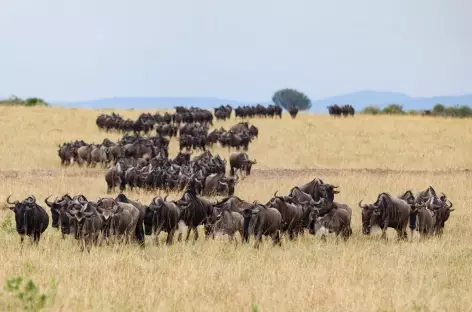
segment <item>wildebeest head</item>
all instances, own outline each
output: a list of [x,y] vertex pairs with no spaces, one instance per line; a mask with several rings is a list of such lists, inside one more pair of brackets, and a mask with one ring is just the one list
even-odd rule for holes
[[27,227],[32,220],[32,215],[34,206],[36,203],[36,198],[32,195],[28,196],[26,199],[21,202],[17,201],[10,202],[10,194],[7,199],[7,203],[12,206],[8,208],[13,211],[15,215],[16,227],[17,232],[21,235],[25,235],[26,234]]
[[50,207],[51,211],[52,221],[52,227],[55,228],[59,228],[59,223],[61,212],[65,212],[66,209],[69,201],[73,199],[67,194],[66,194],[61,197],[62,198],[57,198],[52,202],[48,201],[48,199],[52,196],[49,196],[44,200],[47,206]]
[[333,208],[333,202],[325,198],[321,198],[321,199],[315,202],[314,203],[315,209],[312,210],[313,218],[315,221],[317,217],[321,217],[325,215],[330,212]]
[[362,199],[358,204],[359,206],[362,210],[361,214],[362,220],[362,230],[363,234],[368,235],[370,234],[371,230],[371,219],[373,215],[375,207],[373,204],[362,204]]
[[224,177],[218,181],[218,189],[225,189],[227,190],[227,194],[228,196],[232,196],[234,194],[235,186],[239,181],[239,177],[240,176],[236,175],[236,178],[230,177]]
[[340,193],[340,191],[336,190],[339,187],[329,184],[322,184],[320,188],[321,196],[323,198],[325,198],[332,202],[334,201],[334,195]]
[[245,164],[244,163],[245,172],[246,170],[246,175],[250,175],[252,166],[253,164],[257,164],[257,160],[255,159],[253,160],[247,160]]
[[100,215],[102,219],[103,223],[103,226],[107,229],[110,224],[111,220],[115,214],[119,212],[120,207],[116,199],[110,198],[100,198],[97,202],[97,211]]

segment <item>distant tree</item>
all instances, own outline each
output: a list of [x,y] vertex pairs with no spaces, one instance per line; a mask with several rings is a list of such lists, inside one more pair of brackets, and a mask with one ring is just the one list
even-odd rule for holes
[[361,114],[367,114],[376,115],[381,113],[381,112],[380,108],[374,105],[371,105],[364,107],[361,112]]
[[39,98],[28,98],[25,100],[15,96],[11,96],[10,98],[2,100],[0,100],[0,105],[12,105],[31,106],[48,106],[47,102]]
[[311,108],[311,100],[304,94],[294,89],[285,88],[274,93],[272,100],[274,104],[282,107],[287,110],[291,106],[298,108],[300,110],[307,110]]
[[396,104],[391,104],[387,106],[382,110],[383,113],[388,114],[404,114],[403,107],[402,105]]
[[433,108],[433,114],[437,115],[441,115],[444,114],[445,110],[445,106],[441,104],[437,103],[439,104],[436,104]]

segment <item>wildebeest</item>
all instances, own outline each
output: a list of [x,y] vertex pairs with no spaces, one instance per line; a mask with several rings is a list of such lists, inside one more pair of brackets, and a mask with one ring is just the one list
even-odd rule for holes
[[144,230],[144,226],[143,222],[146,209],[146,207],[142,204],[137,201],[129,199],[122,193],[115,198],[115,200],[120,203],[125,203],[133,205],[134,207],[138,209],[139,213],[135,229],[135,238],[138,243],[143,246],[144,246],[145,236]]
[[382,238],[386,238],[386,231],[388,227],[394,228],[398,234],[398,238],[403,239],[407,238],[406,228],[409,220],[411,209],[410,205],[405,201],[396,197],[394,197],[387,193],[380,193],[375,203],[374,204],[362,205],[362,199],[358,204],[362,211],[362,230],[364,234],[369,235],[372,227],[376,225],[382,229]]
[[250,176],[252,165],[257,163],[256,159],[252,160],[250,160],[248,155],[246,153],[242,152],[235,152],[230,155],[230,176],[234,176],[236,171],[240,170],[242,173],[244,169],[245,174]]
[[[335,202],[333,202],[325,198],[321,198],[318,202],[315,202],[316,209],[313,209],[310,214],[310,226],[309,224],[310,233],[316,234],[316,228],[326,228],[330,232],[334,232],[338,238],[339,234],[346,241],[352,234],[351,222],[352,210],[348,205]],[[322,237],[324,239],[324,232]]]
[[173,242],[173,239],[175,232],[178,228],[179,218],[180,220],[180,209],[175,202],[170,202],[166,201],[167,196],[163,200],[159,195],[152,200],[150,204],[146,209],[146,217],[145,224],[147,227],[146,234],[150,235],[154,228],[155,236],[155,243],[158,244],[159,240],[159,235],[162,230],[167,232],[166,244],[170,246]]
[[118,201],[112,198],[100,198],[97,203],[97,210],[105,221],[106,228],[119,239],[124,239],[125,243],[129,243],[134,236],[135,238],[137,224],[140,219],[140,210],[130,203],[126,203]]
[[36,203],[36,198],[32,195],[29,196],[21,202],[17,201],[10,202],[10,194],[7,199],[7,203],[10,205],[9,209],[13,211],[15,215],[16,229],[17,233],[21,236],[21,243],[24,239],[24,235],[26,235],[32,239],[35,244],[39,243],[41,235],[47,228],[49,224],[49,217],[44,208]]
[[298,204],[289,197],[285,196],[286,197],[277,196],[277,192],[275,192],[273,197],[266,205],[267,207],[276,209],[280,212],[282,220],[281,226],[280,230],[284,233],[288,233],[290,239],[294,239],[301,231],[302,233],[304,216],[307,212],[305,207]]
[[339,187],[329,184],[325,184],[321,179],[315,178],[309,182],[299,186],[298,187],[301,191],[310,195],[314,199],[312,200],[318,201],[321,197],[326,198],[331,201],[334,201],[334,195],[340,193],[336,189]]
[[238,197],[233,195],[225,198],[219,202],[217,202],[214,206],[215,208],[220,210],[221,211],[225,209],[229,209],[230,211],[237,212],[241,214],[242,214],[244,210],[250,208],[253,204],[244,200],[243,200]]
[[81,251],[86,247],[89,252],[92,245],[93,244],[97,245],[100,233],[103,225],[102,220],[96,209],[96,207],[90,203],[84,198],[86,200],[79,200],[77,197],[68,202],[68,205],[66,214],[73,219],[73,222],[75,226],[75,237],[80,243]]
[[[180,208],[180,220],[184,222],[188,227],[186,238],[186,242],[188,240],[192,229],[194,232],[194,242],[199,238],[197,227],[200,225],[204,225],[206,238],[208,239],[209,235],[213,233],[214,219],[215,215],[214,207],[211,202],[202,197],[196,195],[195,185],[195,181],[191,180],[187,186],[185,191],[181,198],[175,202]],[[178,240],[180,241],[182,237],[181,233],[179,233]]]
[[255,202],[250,208],[245,209],[243,213],[244,221],[244,241],[248,242],[250,234],[253,234],[255,238],[255,248],[259,248],[259,245],[262,240],[263,235],[271,237],[275,246],[276,243],[281,247],[280,233],[282,222],[282,217],[280,212],[274,208],[269,208],[264,205]]
[[235,178],[231,177],[227,177],[222,173],[219,174],[215,173],[206,177],[204,185],[203,195],[215,195],[230,196],[234,194],[234,190],[235,186],[239,181],[239,177],[237,174]]
[[59,198],[57,198],[52,202],[47,200],[52,196],[48,196],[45,200],[46,205],[51,208],[52,226],[53,228],[61,229],[62,238],[64,239],[66,234],[70,234],[72,233],[75,237],[75,225],[71,217],[66,214],[68,207],[69,202],[73,199],[67,193]]
[[299,110],[298,109],[296,106],[289,106],[287,109],[292,119],[295,119],[297,115]]
[[215,228],[215,232],[220,232],[228,235],[231,241],[234,241],[235,245],[237,245],[237,240],[234,236],[235,232],[239,232],[241,240],[242,240],[244,233],[244,217],[238,212],[234,212],[227,208],[225,208],[217,215],[216,219]]

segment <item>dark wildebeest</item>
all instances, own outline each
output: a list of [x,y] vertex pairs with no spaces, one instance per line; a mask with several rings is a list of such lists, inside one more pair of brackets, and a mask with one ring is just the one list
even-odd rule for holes
[[269,236],[273,239],[274,246],[276,243],[281,247],[280,232],[282,221],[282,217],[279,211],[274,208],[270,208],[258,203],[254,203],[251,207],[243,211],[244,223],[244,241],[248,242],[250,234],[253,234],[255,238],[255,248],[259,248],[259,245],[262,240],[262,235]]
[[300,205],[295,202],[289,197],[285,196],[286,197],[277,196],[277,191],[276,191],[273,198],[266,204],[267,207],[276,209],[280,212],[282,219],[281,228],[280,228],[283,233],[287,232],[290,239],[294,239],[302,230],[303,226],[303,219],[306,211],[304,207]]
[[443,232],[445,226],[445,222],[449,219],[451,212],[455,210],[450,208],[454,206],[444,194],[440,198],[436,197],[432,197],[425,203],[426,207],[432,211],[433,215],[434,231],[434,235],[441,236]]
[[326,198],[331,201],[334,201],[334,195],[339,193],[339,191],[335,190],[339,187],[330,184],[326,184],[320,179],[315,178],[315,179],[298,187],[300,190],[310,195],[313,199],[313,200],[317,201],[321,198]]
[[10,202],[10,194],[7,199],[7,203],[12,206],[8,208],[13,211],[15,215],[16,229],[17,233],[21,236],[21,243],[24,239],[24,235],[26,235],[32,239],[35,244],[39,243],[40,237],[42,233],[46,230],[49,224],[49,217],[45,210],[40,206],[36,202],[35,196],[31,195],[21,202],[17,201]]
[[[435,219],[432,210],[428,208],[429,204],[433,199],[429,199],[426,203],[422,205],[415,205],[411,214],[410,221],[413,215],[415,219],[415,224],[417,221],[417,228],[420,234],[420,240],[431,235],[434,233]],[[416,228],[416,223],[415,226]]]
[[235,212],[225,207],[217,216],[215,226],[215,232],[220,232],[228,235],[231,241],[234,241],[235,245],[237,245],[237,240],[234,236],[235,232],[239,232],[242,241],[244,233],[244,217],[239,212]]
[[80,243],[80,247],[82,251],[87,247],[87,251],[90,251],[92,244],[97,245],[100,233],[103,225],[102,220],[95,207],[91,204],[86,201],[77,199],[69,201],[66,214],[70,216],[73,220],[75,226],[76,232],[75,237]]
[[[194,232],[194,241],[198,240],[198,231],[197,227],[200,225],[204,225],[206,239],[208,239],[210,234],[212,234],[213,230],[215,211],[211,202],[202,197],[197,196],[195,188],[196,183],[194,179],[191,179],[187,186],[184,194],[176,203],[180,209],[180,220],[184,222],[188,227],[186,238],[186,242],[188,240],[192,229]],[[182,233],[179,233],[178,240],[181,241]]]
[[412,210],[411,211],[409,222],[410,232],[411,230],[411,236],[413,236],[413,232],[416,228],[416,223],[417,223],[416,219],[417,215],[415,212],[415,203],[416,199],[411,190],[407,190],[404,194],[396,197],[407,202],[410,206]]
[[146,211],[145,226],[146,224],[146,234],[151,235],[154,228],[155,236],[155,243],[158,244],[159,242],[159,235],[162,230],[167,232],[166,244],[170,246],[173,242],[173,239],[175,232],[178,228],[178,225],[180,217],[180,210],[175,202],[170,202],[166,201],[167,195],[163,200],[160,196],[156,196],[151,202]]
[[386,231],[388,227],[394,228],[397,231],[399,239],[407,239],[406,228],[408,225],[411,209],[410,205],[405,201],[396,197],[392,197],[389,193],[381,193],[374,204],[362,205],[362,199],[358,204],[362,211],[362,230],[364,234],[369,235],[371,230],[372,226],[379,226],[382,230],[382,238],[386,238]]
[[66,214],[69,202],[73,199],[67,193],[60,198],[56,198],[54,202],[49,202],[48,199],[52,196],[48,196],[45,200],[46,205],[51,208],[52,224],[53,228],[61,229],[62,238],[65,239],[65,235],[72,233],[75,237],[75,224],[72,219]]
[[235,171],[240,170],[240,173],[241,172],[245,171],[246,175],[250,175],[252,166],[253,164],[257,164],[257,160],[250,160],[247,154],[243,152],[238,152],[240,153],[232,153],[230,156],[230,176],[234,176],[235,175]]

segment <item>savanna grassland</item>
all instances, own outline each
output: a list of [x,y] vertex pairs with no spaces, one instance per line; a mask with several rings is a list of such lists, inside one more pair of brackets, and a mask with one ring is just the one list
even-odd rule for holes
[[[56,148],[60,143],[77,139],[99,143],[106,137],[116,141],[121,134],[100,132],[95,124],[96,115],[108,111],[50,108],[0,107],[0,284],[15,276],[23,276],[33,280],[39,288],[47,293],[46,310],[55,311],[260,311],[471,311],[470,295],[472,291],[472,232],[469,227],[472,222],[472,175],[468,169],[472,168],[472,121],[468,119],[451,119],[405,116],[358,116],[351,118],[334,119],[328,116],[300,115],[294,121],[284,114],[283,119],[249,119],[259,130],[259,137],[250,144],[248,155],[258,161],[250,176],[243,179],[236,187],[236,195],[249,201],[258,200],[265,203],[277,189],[283,195],[292,187],[317,177],[341,187],[335,201],[349,204],[353,210],[352,226],[354,233],[350,241],[337,243],[330,237],[326,243],[308,234],[294,242],[283,240],[281,249],[265,240],[259,250],[253,249],[253,244],[233,246],[225,236],[207,242],[202,237],[195,243],[176,243],[171,247],[153,245],[148,236],[145,250],[133,245],[93,248],[90,253],[82,253],[72,238],[63,239],[55,229],[47,228],[38,247],[26,243],[22,249],[4,199],[11,193],[13,199],[22,199],[33,193],[41,203],[45,196],[82,193],[92,200],[107,194],[103,168],[61,168]],[[409,242],[396,242],[393,230],[387,242],[381,241],[377,232],[371,237],[362,236],[359,199],[373,203],[379,193],[385,191],[397,195],[411,188],[415,192],[430,186],[447,194],[455,208],[447,224],[442,238],[419,242],[417,233]],[[0,293],[0,310],[22,308],[20,301],[2,289]],[[128,197],[146,203],[159,193],[127,192]],[[211,151],[228,159],[230,151],[218,147]],[[136,118],[142,111],[118,111],[125,117]],[[234,117],[229,121],[215,123],[215,127],[228,127],[236,122]],[[176,155],[178,144],[174,138],[169,147],[171,156]],[[169,198],[176,198],[180,194],[171,194]],[[53,278],[57,285],[52,289]]]

